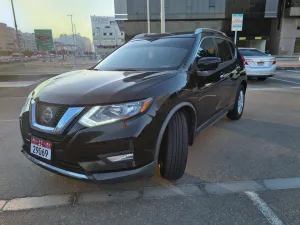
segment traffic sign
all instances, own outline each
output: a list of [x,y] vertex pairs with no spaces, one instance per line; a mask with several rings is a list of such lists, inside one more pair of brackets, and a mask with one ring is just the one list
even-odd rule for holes
[[232,25],[231,30],[234,31],[242,31],[243,25],[243,14],[232,14]]
[[54,46],[52,34],[52,30],[50,29],[43,29],[39,30],[34,30],[36,43],[38,51],[52,51],[54,50]]

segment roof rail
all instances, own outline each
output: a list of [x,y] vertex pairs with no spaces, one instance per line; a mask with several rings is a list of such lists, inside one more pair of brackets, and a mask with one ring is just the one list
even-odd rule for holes
[[207,28],[199,28],[195,30],[195,34],[198,34],[204,31],[212,32],[221,34],[225,36],[227,36],[225,33],[218,30]]
[[140,33],[142,34],[138,34],[132,38],[132,40],[140,38],[142,38],[147,35],[149,34],[147,33]]
[[131,40],[138,39],[146,37],[153,37],[157,36],[160,37],[174,35],[170,33],[140,33],[142,34],[138,34],[131,39]]

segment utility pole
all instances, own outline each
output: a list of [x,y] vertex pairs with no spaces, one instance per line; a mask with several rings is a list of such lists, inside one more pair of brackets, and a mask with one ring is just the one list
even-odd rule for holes
[[75,52],[76,47],[75,43],[74,30],[74,26],[72,18],[73,15],[69,14],[66,16],[70,16],[71,20],[72,31],[73,41],[73,45],[74,49],[73,47],[74,57],[75,63],[75,67],[77,67],[76,54],[76,50]]
[[147,20],[148,34],[150,34],[150,13],[149,4],[149,0],[147,0]]
[[23,57],[22,53],[20,40],[18,30],[16,18],[15,13],[14,7],[13,0],[11,0],[12,9],[13,13],[14,20],[16,32],[17,44],[18,45],[19,57],[22,64],[23,62]]
[[161,33],[165,33],[165,0],[161,0]]

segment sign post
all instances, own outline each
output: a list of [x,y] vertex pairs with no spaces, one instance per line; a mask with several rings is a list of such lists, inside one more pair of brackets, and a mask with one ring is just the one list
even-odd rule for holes
[[235,32],[235,36],[234,41],[235,45],[237,42],[237,31],[242,31],[243,25],[243,14],[232,14],[232,25],[231,30]]

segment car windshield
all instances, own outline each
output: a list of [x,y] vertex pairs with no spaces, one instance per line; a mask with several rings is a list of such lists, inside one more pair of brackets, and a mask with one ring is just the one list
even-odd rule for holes
[[244,56],[266,56],[268,55],[256,49],[239,49],[240,53]]
[[142,71],[147,70],[165,70],[176,69],[180,67],[183,63],[188,54],[192,48],[194,38],[163,38],[159,39],[137,40],[128,43],[117,50],[107,57],[102,61],[94,68],[97,70],[140,70]]

